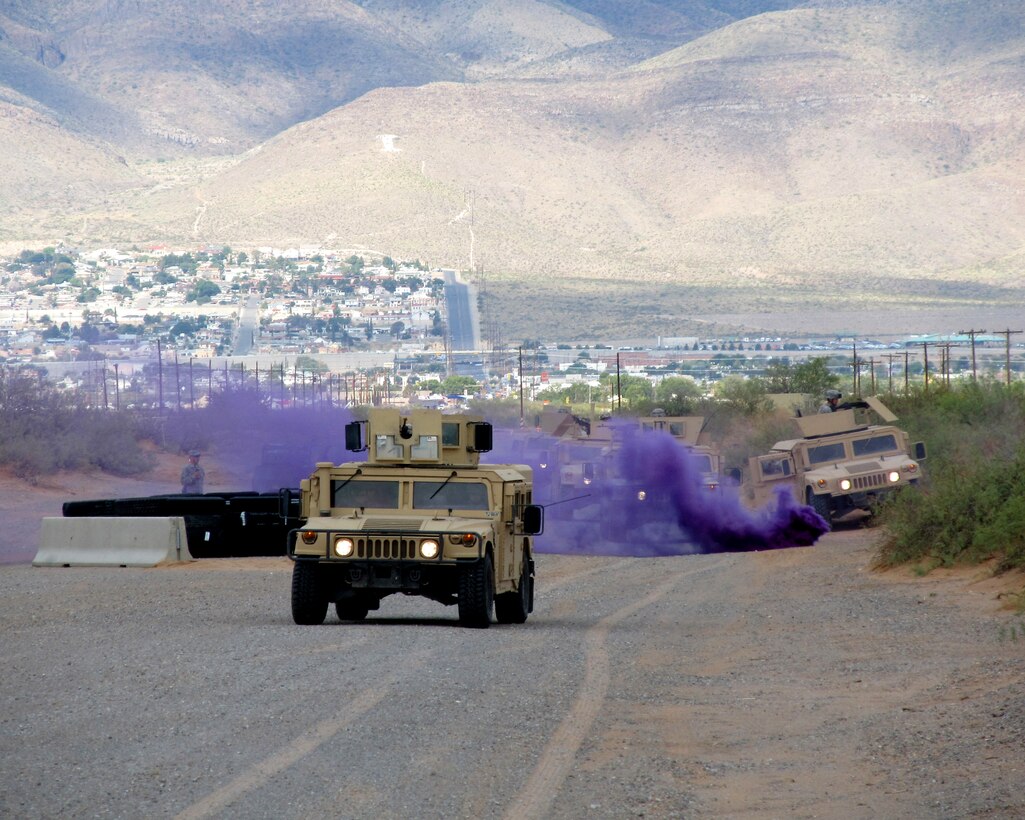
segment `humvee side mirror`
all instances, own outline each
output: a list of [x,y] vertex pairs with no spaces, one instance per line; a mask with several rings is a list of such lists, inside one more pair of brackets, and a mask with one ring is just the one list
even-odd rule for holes
[[544,520],[544,508],[538,505],[526,505],[523,511],[523,532],[528,535],[536,535],[543,532]]
[[914,455],[916,459],[920,461],[925,459],[927,455],[926,451],[926,447],[924,442],[916,442],[914,445]]
[[287,519],[291,517],[297,517],[293,514],[293,503],[298,500],[293,496],[291,488],[281,488],[278,493],[279,511],[280,518]]
[[487,422],[481,422],[474,425],[472,450],[476,452],[490,452],[493,448],[493,428],[491,424]]
[[345,429],[345,445],[347,450],[355,452],[363,450],[361,424],[357,420],[346,424]]

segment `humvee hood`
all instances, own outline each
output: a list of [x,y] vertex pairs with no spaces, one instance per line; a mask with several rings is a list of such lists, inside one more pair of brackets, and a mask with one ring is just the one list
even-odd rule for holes
[[455,516],[431,517],[422,515],[408,516],[368,514],[364,516],[326,517],[312,517],[308,519],[302,529],[316,531],[345,532],[358,532],[365,531],[454,533],[468,531],[479,531],[480,527],[490,527],[491,521],[483,518],[471,518]]

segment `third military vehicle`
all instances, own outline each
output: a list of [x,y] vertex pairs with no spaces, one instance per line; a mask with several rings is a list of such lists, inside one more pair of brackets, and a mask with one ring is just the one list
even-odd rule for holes
[[907,433],[891,424],[897,417],[875,397],[869,397],[864,402],[885,424],[872,424],[857,416],[854,408],[795,418],[801,437],[776,443],[768,454],[750,459],[748,480],[745,486],[748,500],[760,507],[767,501],[776,487],[789,484],[797,498],[811,506],[828,521],[839,521],[871,513],[875,505],[888,494],[917,483],[922,475],[920,463],[926,456],[924,443],[910,444]]

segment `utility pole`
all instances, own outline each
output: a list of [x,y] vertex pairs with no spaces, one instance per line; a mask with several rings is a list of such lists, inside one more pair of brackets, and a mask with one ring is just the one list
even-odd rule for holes
[[[884,354],[884,358],[886,358],[888,362],[888,391],[891,395],[893,392],[893,375],[892,370],[893,362],[896,358],[900,358],[901,354]],[[906,356],[906,353],[902,355]]]
[[949,387],[952,368],[952,363],[950,351],[953,344],[949,342],[939,344],[941,352],[941,376],[946,386]]
[[926,342],[922,342],[918,343],[912,343],[922,347],[924,358],[924,388],[927,393],[929,384],[928,355],[928,347],[930,343]]
[[520,426],[523,427],[525,418],[524,411],[523,375],[522,346],[518,348],[519,359],[518,372],[519,389],[520,409]]
[[875,376],[875,366],[876,362],[874,357],[870,357],[869,360],[870,372],[870,376],[871,394],[874,395],[876,394]]
[[617,350],[616,357],[617,372],[616,375],[616,385],[618,409],[620,412],[622,408],[621,376],[621,371],[620,352]]
[[972,329],[970,330],[963,330],[959,331],[959,334],[969,336],[971,345],[972,369],[972,378],[974,382],[976,379],[976,335],[986,333],[986,330],[982,329]]
[[158,397],[159,413],[162,417],[164,408],[163,389],[162,360],[161,343],[160,338],[157,341],[157,361],[158,383]]
[[870,363],[866,360],[860,359],[855,356],[855,357],[852,363],[853,373],[853,395],[860,397],[861,395],[861,369]]
[[1010,348],[1011,348],[1010,337],[1013,334],[1019,334],[1025,331],[1019,330],[1013,330],[1007,329],[1003,331],[995,331],[996,335],[1005,335],[1005,366],[1006,382],[1009,387],[1011,380],[1011,371]]
[[859,397],[860,395],[860,369],[857,351],[856,338],[854,338],[852,352],[853,383],[852,384],[854,396]]

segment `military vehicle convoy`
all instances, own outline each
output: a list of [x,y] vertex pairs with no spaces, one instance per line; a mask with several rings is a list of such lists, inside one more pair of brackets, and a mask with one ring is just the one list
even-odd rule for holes
[[887,496],[903,488],[915,485],[922,476],[921,462],[926,456],[924,443],[911,444],[907,433],[891,424],[898,418],[876,398],[870,396],[864,402],[885,424],[871,424],[858,418],[854,409],[846,409],[794,419],[802,437],[777,442],[766,455],[751,458],[745,488],[748,500],[756,506],[764,505],[779,486],[790,486],[797,498],[812,507],[829,522],[837,522],[871,513],[876,505]]
[[398,593],[420,596],[448,605],[457,605],[460,623],[473,627],[488,627],[493,614],[500,624],[524,623],[533,608],[534,564],[531,539],[543,530],[543,509],[532,503],[532,469],[524,464],[480,464],[480,454],[492,449],[492,427],[478,415],[446,415],[428,410],[374,409],[366,422],[354,422],[346,426],[346,449],[367,454],[367,460],[338,464],[318,462],[314,473],[300,483],[299,502],[301,525],[289,533],[287,553],[294,561],[291,596],[293,620],[299,624],[320,624],[332,603],[341,621],[361,620],[387,596]]

